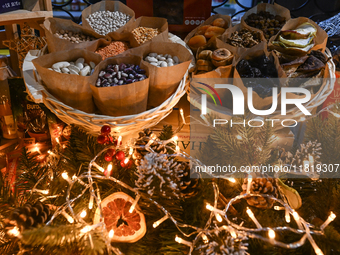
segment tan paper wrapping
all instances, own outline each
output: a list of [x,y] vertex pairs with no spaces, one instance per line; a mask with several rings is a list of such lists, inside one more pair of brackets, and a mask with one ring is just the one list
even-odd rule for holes
[[[163,18],[155,17],[151,17],[141,16],[134,22],[130,31],[132,32],[135,28],[139,27],[158,28],[160,32],[157,36],[154,37],[150,40],[144,43],[164,41],[169,41],[168,36],[168,24],[167,19]],[[135,38],[133,37],[132,43],[131,47],[137,47],[144,44],[139,44]]]
[[[94,30],[87,29],[75,23],[70,20],[61,19],[57,18],[49,18],[44,21],[43,26],[46,36],[48,48],[49,52],[54,52],[58,51],[69,50],[77,48],[91,51],[95,51],[100,43],[108,43],[111,38],[102,36],[93,31]],[[73,43],[67,40],[59,38],[55,33],[56,31],[60,31],[61,29],[74,32],[76,33],[80,33],[94,37],[99,39],[91,41],[79,43]]]
[[[279,61],[276,55],[267,51],[267,46],[266,42],[261,42],[261,43],[251,48],[247,51],[242,54],[236,59],[234,59],[233,66],[234,68],[235,66],[234,75],[234,84],[242,90],[245,97],[245,99],[247,94],[247,89],[243,83],[243,82],[236,68],[236,66],[240,60],[244,59],[246,60],[250,60],[257,57],[264,55],[265,55],[269,58],[274,61],[275,66],[278,72],[278,77],[276,78],[286,78],[286,75],[282,69],[279,63]],[[253,104],[255,108],[259,110],[264,109],[266,109],[271,106],[272,102],[272,97],[261,98],[254,90],[253,93]],[[279,94],[278,97],[280,96]]]
[[217,14],[210,17],[203,23],[190,32],[185,38],[184,41],[186,43],[196,34],[199,29],[200,28],[205,25],[211,25],[215,19],[220,18],[224,19],[226,22],[226,26],[225,24],[224,28],[227,29],[232,26],[231,19],[231,17],[227,15]]
[[[129,64],[136,64],[140,65],[141,61],[141,57],[125,55],[125,56],[120,55],[119,57],[108,58],[103,61],[97,66],[93,75],[90,80],[91,85],[91,89],[93,93],[94,101],[96,105],[102,114],[112,116],[122,116],[136,114],[143,112],[147,109],[147,103],[149,83],[149,78],[142,81],[124,85],[109,87],[96,87],[95,85],[100,71],[106,68],[110,64],[118,64],[122,63]],[[146,69],[147,75],[148,77],[148,70]]]
[[82,11],[82,25],[83,27],[88,29],[93,30],[93,29],[90,25],[86,19],[93,13],[100,11],[105,11],[107,10],[112,12],[117,11],[121,12],[130,16],[131,17],[129,21],[122,27],[118,29],[115,31],[108,33],[107,35],[111,37],[112,36],[126,31],[130,31],[133,24],[135,20],[135,12],[130,8],[125,5],[119,1],[114,1],[109,0],[105,1],[101,1],[95,4],[92,4]]
[[77,49],[73,49],[71,50],[54,52],[37,58],[32,61],[40,76],[48,91],[59,100],[67,105],[88,113],[93,113],[95,107],[92,98],[92,94],[89,83],[91,76],[86,76],[86,77],[78,75],[59,73],[48,69],[56,62],[65,61],[71,62],[76,60],[81,57],[85,58],[85,63],[93,62],[97,65],[101,60],[100,55],[85,50]]
[[228,28],[225,32],[221,37],[221,40],[229,45],[233,51],[233,52],[237,52],[238,56],[242,54],[250,48],[248,48],[236,47],[229,44],[227,41],[235,31],[240,31],[243,29],[247,29],[251,31],[261,32],[260,33],[261,42],[264,41],[266,42],[266,40],[264,36],[262,31],[260,30],[249,26],[245,23],[241,23],[233,27]]
[[[311,50],[317,50],[321,49],[323,53],[324,52],[326,47],[328,36],[326,32],[322,29],[313,21],[305,17],[300,17],[298,18],[289,20],[282,28],[281,31],[288,30],[292,30],[296,28],[300,25],[307,22],[311,24],[315,27],[316,27],[317,31],[316,35],[314,39],[315,40],[315,44],[312,48]],[[280,33],[278,35],[271,37],[268,44],[268,48],[272,50],[274,49],[285,54],[292,55],[304,55],[307,53],[305,52],[299,51],[295,49],[286,49],[282,47],[278,46],[272,44],[273,41],[277,40]]]
[[251,14],[254,13],[258,13],[262,11],[264,11],[268,12],[273,15],[278,15],[287,19],[285,20],[287,21],[291,19],[290,10],[282,6],[275,3],[274,4],[262,3],[261,3],[250,9],[243,15],[241,19],[241,23],[245,23],[245,19]]
[[169,54],[173,56],[177,56],[181,63],[170,67],[157,67],[143,60],[142,61],[141,67],[149,70],[149,80],[148,109],[156,107],[161,104],[175,92],[177,88],[185,74],[193,57],[186,47],[176,43],[168,42],[150,42],[152,43],[145,44],[137,48],[131,50],[131,54],[138,55],[144,59],[149,53],[165,54]]

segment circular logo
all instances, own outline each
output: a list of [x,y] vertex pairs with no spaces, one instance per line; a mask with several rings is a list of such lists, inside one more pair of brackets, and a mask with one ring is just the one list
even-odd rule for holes
[[200,25],[200,20],[196,20],[196,25]]
[[189,25],[189,20],[185,20],[185,25]]
[[195,23],[194,19],[193,21],[192,19],[190,22],[191,25],[194,25]]

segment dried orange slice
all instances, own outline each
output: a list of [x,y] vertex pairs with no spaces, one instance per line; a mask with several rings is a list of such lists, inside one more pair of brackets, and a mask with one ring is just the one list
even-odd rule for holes
[[[146,226],[144,214],[140,212],[137,205],[131,214],[129,211],[134,201],[134,199],[128,195],[122,192],[116,192],[102,200],[101,204],[104,222],[106,226],[107,231],[113,230],[114,232],[113,238],[110,240],[113,242],[125,242],[132,243],[137,241],[145,235],[146,231]],[[100,219],[100,211],[98,207],[94,217],[94,224],[99,223]]]

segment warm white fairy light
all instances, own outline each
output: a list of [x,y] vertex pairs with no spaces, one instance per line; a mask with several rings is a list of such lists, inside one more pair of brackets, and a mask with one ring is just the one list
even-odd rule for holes
[[280,211],[281,210],[285,210],[285,207],[278,206],[274,206],[274,210]]
[[119,136],[117,140],[117,147],[119,147],[121,143],[122,139],[122,136]]
[[92,165],[96,167],[100,172],[104,172],[106,170],[104,168],[100,166],[95,162],[93,162]]
[[170,217],[166,214],[166,215],[157,221],[153,223],[153,228],[156,228],[162,223]]
[[73,222],[74,224],[74,219],[67,213],[64,211],[62,211],[61,214],[66,218],[68,222],[72,224]]
[[236,179],[234,178],[228,178],[228,182],[229,181],[232,183],[236,183]]
[[129,158],[125,158],[124,160],[124,164],[127,164],[129,162]]
[[186,246],[192,247],[192,243],[188,241],[184,240],[176,235],[175,240],[177,242],[181,244],[188,245]]
[[35,192],[39,192],[39,193],[47,195],[49,192],[48,188],[47,190],[36,189],[32,190]]
[[252,182],[252,176],[250,175],[248,175],[247,186],[247,188],[246,193],[249,194],[250,192],[250,190]]
[[88,208],[91,210],[93,207],[94,198],[91,194],[90,196]]
[[80,217],[83,218],[85,218],[87,214],[87,211],[85,209],[81,211],[83,212],[80,213]]
[[180,149],[178,145],[176,145],[176,154],[179,154],[180,153]]
[[58,156],[50,150],[49,150],[46,152],[50,155],[56,157],[54,156]]
[[34,150],[34,151],[40,153],[38,154],[42,154],[38,147],[38,145],[36,143]]
[[321,231],[322,230],[328,226],[336,217],[336,216],[332,211],[329,216],[325,222],[320,226]]
[[222,222],[223,220],[223,219],[219,213],[215,213],[216,220],[219,222]]
[[270,239],[274,239],[276,235],[274,230],[273,229],[269,229],[268,232],[268,236]]
[[80,232],[85,234],[86,233],[87,233],[93,229],[89,226],[86,226],[80,230]]
[[317,255],[323,255],[324,254],[319,247],[316,247],[314,250],[316,254]]
[[246,211],[249,217],[250,217],[257,227],[257,228],[261,229],[262,227],[260,223],[258,221],[249,207],[247,207]]
[[135,207],[137,204],[141,196],[139,195],[141,194],[137,194],[137,195],[134,201],[129,210],[129,213],[132,213],[134,211]]
[[13,236],[18,237],[20,236],[20,232],[18,227],[15,227],[11,229],[8,231],[8,234]]
[[59,138],[57,136],[55,139],[58,144],[60,143]]
[[293,211],[293,216],[297,224],[299,229],[302,230],[303,228],[300,218],[299,214],[295,211]]
[[287,210],[285,210],[285,219],[287,223],[290,223],[291,220],[289,211]]
[[131,146],[129,149],[129,155],[131,156],[133,153],[134,150]]
[[180,108],[180,114],[184,125],[185,123],[186,125],[185,117],[184,116],[184,112],[182,108]]
[[112,239],[114,235],[114,231],[112,228],[109,232],[108,236],[111,240]]
[[62,178],[68,181],[70,181],[69,177],[67,172],[63,172],[62,174]]
[[203,232],[201,236],[204,243],[207,244],[209,241],[208,237],[207,237]]
[[108,178],[111,174],[112,168],[113,168],[112,163],[110,163],[107,168],[107,172],[106,175]]

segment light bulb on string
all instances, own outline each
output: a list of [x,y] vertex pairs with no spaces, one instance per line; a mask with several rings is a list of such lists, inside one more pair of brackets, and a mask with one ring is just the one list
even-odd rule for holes
[[134,211],[135,207],[139,200],[141,196],[139,195],[141,194],[137,194],[137,195],[134,201],[129,210],[129,213],[132,213]]

